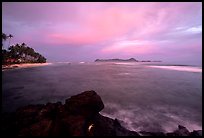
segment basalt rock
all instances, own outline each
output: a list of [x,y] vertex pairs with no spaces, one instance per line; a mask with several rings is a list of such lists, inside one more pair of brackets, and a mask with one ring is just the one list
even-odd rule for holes
[[82,93],[71,97],[72,98],[67,99],[65,104],[65,108],[66,108],[68,112],[75,114],[80,114],[89,117],[89,116],[93,116],[104,108],[104,105],[99,95],[94,91],[86,91]]
[[[67,99],[64,105],[60,102],[54,103],[47,103],[46,105],[40,104],[42,105],[30,105],[23,107],[19,108],[15,113],[8,114],[1,114],[1,130],[3,135],[10,136],[8,135],[15,136],[82,136],[91,135],[88,129],[90,122],[94,121],[95,116],[98,116],[100,111],[105,107],[99,95],[94,91],[86,91],[82,93],[71,97],[71,98]],[[111,133],[110,135],[115,135]]]
[[14,113],[1,113],[1,134],[4,136],[202,136],[202,130],[198,130],[190,132],[184,127],[179,125],[177,130],[171,133],[155,132],[151,132],[141,131],[139,132],[131,131],[127,129],[121,125],[119,119],[113,119],[103,116],[99,112],[105,107],[99,95],[94,91],[86,91],[82,93],[71,97],[72,98],[67,99],[64,105],[60,102],[54,103],[48,103],[45,105],[41,104],[37,105],[30,105],[20,108]]
[[202,136],[202,130],[193,130],[195,131],[191,132],[190,136]]

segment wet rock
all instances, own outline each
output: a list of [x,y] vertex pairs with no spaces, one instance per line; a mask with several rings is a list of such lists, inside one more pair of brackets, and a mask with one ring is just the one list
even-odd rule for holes
[[165,136],[167,135],[163,132],[149,132],[145,131],[141,131],[138,133],[142,136]]
[[84,116],[78,115],[71,115],[67,116],[68,117],[62,119],[62,124],[64,128],[65,132],[67,132],[67,135],[69,135],[69,134],[73,136],[85,136],[85,130],[86,120]]
[[178,126],[178,130],[174,131],[174,134],[177,136],[190,136],[190,132],[186,129],[186,127],[179,125]]
[[29,105],[18,109],[17,108],[16,114],[15,112],[16,126],[19,128],[24,127],[28,127],[29,125],[34,123],[40,120],[38,120],[38,115],[40,111],[41,111],[44,106],[45,105]]
[[86,116],[91,116],[97,113],[103,109],[104,107],[104,105],[99,95],[94,91],[86,91],[82,93],[71,97],[72,98],[67,99],[65,105],[66,109],[70,112],[74,114],[82,114]]
[[52,124],[53,126],[53,121],[49,119],[42,119],[44,120],[40,120],[39,122],[33,124],[28,127],[24,128],[21,130],[20,131],[18,135],[19,136],[49,136],[51,132]]
[[46,118],[45,117],[52,119],[56,118],[57,115],[56,115],[58,111],[62,105],[61,102],[56,102],[58,103],[48,103],[42,108],[41,109],[39,113],[38,111],[38,117],[37,115],[38,119]]
[[96,136],[139,136],[139,134],[137,132],[131,131],[121,126],[120,122],[116,119],[114,120],[110,118],[103,116],[99,114],[97,114],[93,120],[92,124],[94,125],[93,130],[93,135]]
[[202,136],[202,130],[193,130],[195,131],[191,132],[190,136]]
[[114,120],[107,117],[103,116],[99,114],[97,114],[93,119],[90,124],[93,124],[94,125],[93,130],[93,135],[96,136],[114,136],[116,135],[114,129]]
[[30,105],[23,107],[22,107],[18,109],[17,109],[16,113],[16,117],[20,118],[24,118],[33,116],[33,117],[37,115],[40,110],[45,106],[43,105],[39,104],[41,105]]
[[4,135],[9,136],[9,135],[11,136],[15,136],[17,134],[18,130],[18,129],[15,124],[16,124],[15,120],[16,121],[14,113],[1,113],[1,132],[3,133],[1,133],[4,137]]
[[167,136],[189,136],[193,133],[190,133],[186,127],[179,125],[178,124],[178,129],[173,132],[169,133],[167,133]]
[[120,120],[116,119],[112,119],[101,115],[99,112],[105,107],[99,95],[94,91],[86,91],[82,93],[71,97],[72,98],[67,99],[64,105],[60,102],[54,103],[48,103],[45,105],[40,104],[38,105],[30,105],[20,108],[14,113],[1,113],[1,132],[3,136],[141,136],[202,136],[202,130],[198,130],[190,132],[183,126],[179,125],[177,130],[171,133],[155,132],[149,132],[143,131],[137,132],[128,130],[120,124]]

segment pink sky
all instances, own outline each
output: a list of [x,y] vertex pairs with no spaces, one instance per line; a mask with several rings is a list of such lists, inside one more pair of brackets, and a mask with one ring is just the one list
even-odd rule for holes
[[202,50],[202,2],[189,3],[178,3],[180,2],[162,3],[157,2],[152,4],[151,2],[145,3],[138,2],[130,3],[100,3],[85,3],[55,2],[51,3],[45,2],[38,3],[38,2],[8,3],[4,2],[2,5],[3,10],[2,25],[3,32],[9,34],[13,34],[14,36],[11,43],[19,43],[24,42],[38,51],[47,57],[48,61],[92,61],[98,58],[128,58],[133,57],[139,60],[160,60],[168,62],[175,62],[197,64],[201,64]]

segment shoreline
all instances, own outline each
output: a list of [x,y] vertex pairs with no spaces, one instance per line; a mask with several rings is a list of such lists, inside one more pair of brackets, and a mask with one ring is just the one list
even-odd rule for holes
[[45,104],[28,105],[23,107],[18,108],[15,112],[2,114],[2,121],[1,125],[2,129],[2,134],[6,136],[10,135],[11,136],[202,136],[202,129],[189,131],[185,126],[179,125],[177,129],[168,132],[156,131],[158,132],[141,130],[136,131],[132,131],[122,125],[121,122],[123,120],[119,120],[116,118],[110,118],[99,113],[105,107],[101,98],[95,91],[91,90],[89,91],[85,91],[76,95],[71,96],[70,98],[66,99],[64,105],[60,102],[52,103],[49,102]]
[[14,69],[28,68],[32,67],[36,67],[50,65],[53,63],[24,63],[22,64],[16,64],[6,65],[2,65],[2,71]]

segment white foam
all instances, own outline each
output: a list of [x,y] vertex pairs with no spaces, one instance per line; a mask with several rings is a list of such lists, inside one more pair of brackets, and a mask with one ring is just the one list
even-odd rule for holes
[[131,73],[120,73],[117,75],[129,75]]
[[55,62],[58,63],[72,63],[70,62]]
[[202,126],[201,126],[195,122],[187,120],[181,117],[168,113],[165,115],[169,117],[173,120],[171,121],[170,121],[163,126],[164,130],[167,132],[173,132],[176,128],[177,130],[178,125],[182,125],[186,127],[189,131],[198,130],[202,130]]
[[175,70],[180,71],[195,72],[201,72],[202,74],[202,68],[198,67],[194,67],[184,66],[149,66],[147,67],[158,68],[164,69]]
[[114,119],[116,118],[122,121],[123,122],[119,122],[128,129],[134,131],[138,131],[135,127],[134,129],[133,123],[135,123],[131,120],[134,120],[135,116],[133,112],[128,110],[121,109],[112,114],[108,114],[103,112],[100,112],[101,114],[110,118]]
[[124,65],[136,65],[136,63],[131,63],[121,62],[119,63],[115,63],[113,64]]
[[[202,125],[192,120],[188,120],[188,119],[180,115],[180,116],[173,113],[168,112],[165,111],[169,109],[166,106],[156,107],[152,110],[145,110],[138,107],[137,108],[133,107],[123,108],[118,104],[112,103],[107,103],[106,107],[111,109],[108,109],[112,111],[110,112],[109,113],[105,111],[99,112],[103,115],[113,119],[118,118],[116,119],[120,120],[121,125],[128,129],[132,131],[145,131],[143,130],[150,131],[158,131],[157,128],[152,130],[152,127],[155,125],[153,124],[159,122],[162,128],[165,132],[172,132],[178,129],[178,125],[180,125],[184,126],[191,132],[194,130],[202,130]],[[159,118],[158,119],[158,115],[162,112],[163,115]],[[149,126],[145,126],[142,124],[149,124]]]
[[138,131],[138,128],[135,128],[133,124],[135,122],[132,120],[135,120],[135,116],[134,111],[135,110],[137,110],[137,108],[133,108],[135,109],[133,110],[123,109],[120,105],[113,103],[107,103],[105,107],[111,108],[110,109],[115,112],[111,112],[113,113],[99,112],[103,115],[113,119],[117,118],[118,119],[122,121],[123,122],[119,122],[128,129],[134,131]]

